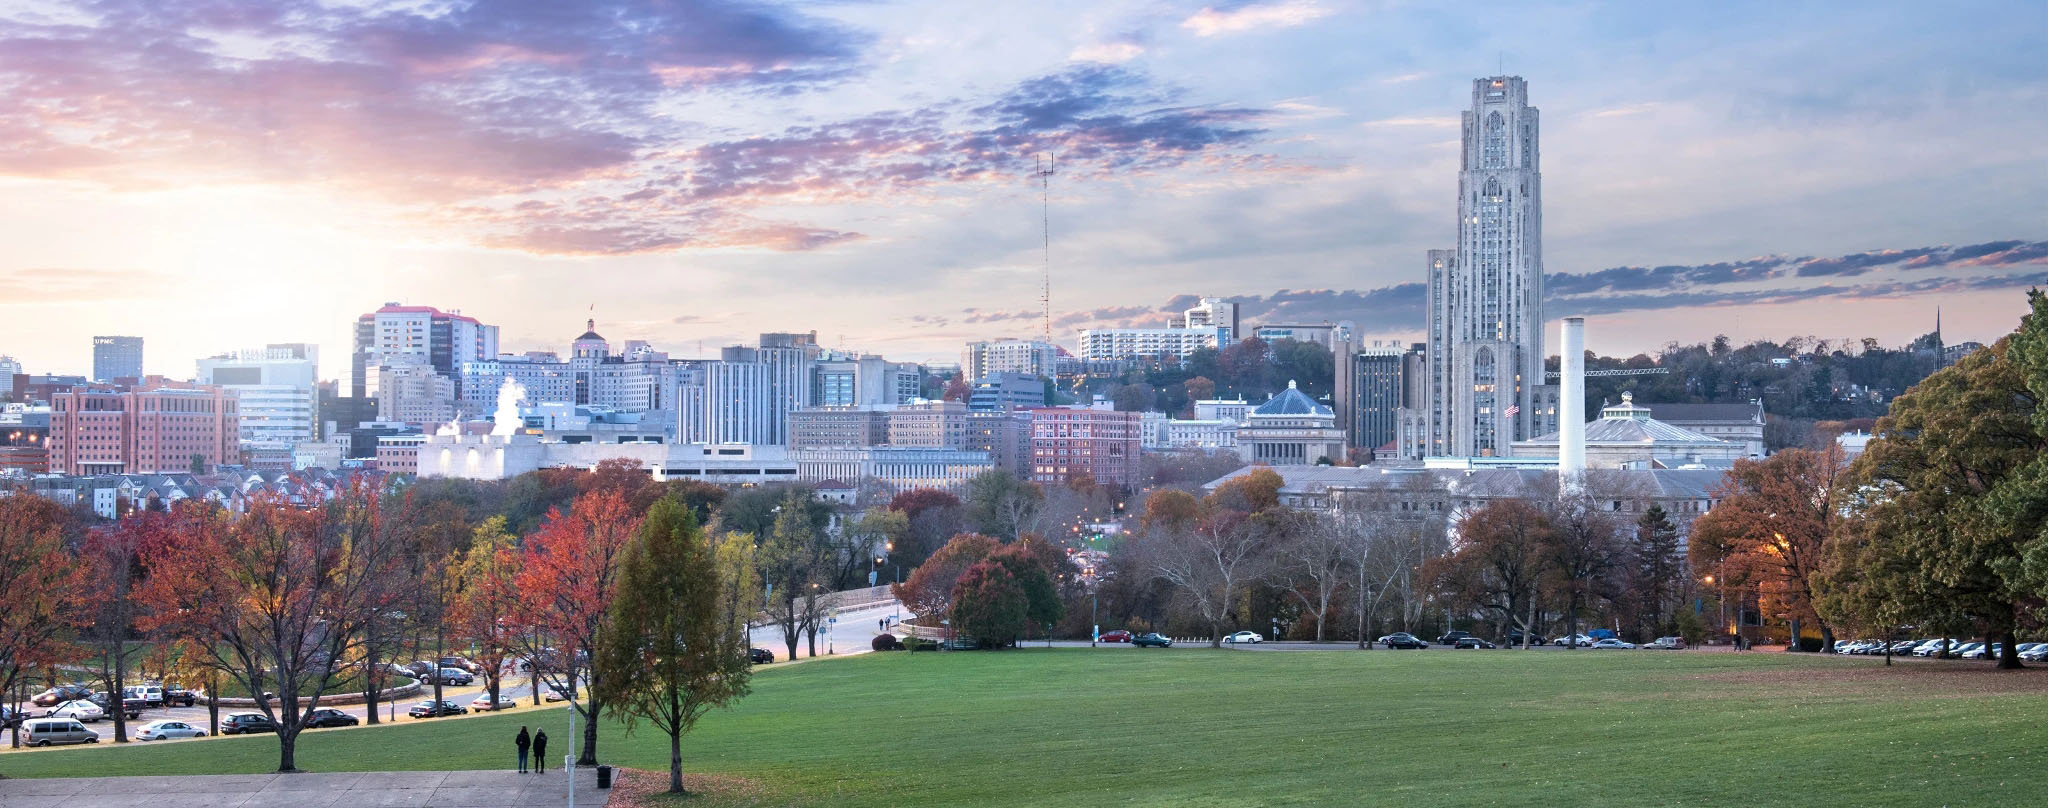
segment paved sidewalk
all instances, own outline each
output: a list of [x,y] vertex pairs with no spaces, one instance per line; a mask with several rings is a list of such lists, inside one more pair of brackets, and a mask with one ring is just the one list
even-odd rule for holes
[[[565,774],[559,771],[538,775],[503,771],[395,772],[28,779],[0,779],[0,808],[236,808],[240,806],[289,806],[293,808],[529,808],[567,806]],[[577,771],[577,808],[601,808],[611,793],[597,789],[594,769]]]

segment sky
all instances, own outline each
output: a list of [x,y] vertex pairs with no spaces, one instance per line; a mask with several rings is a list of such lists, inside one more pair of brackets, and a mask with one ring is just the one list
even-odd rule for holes
[[677,356],[703,356],[769,331],[818,331],[822,343],[906,360],[957,361],[963,341],[1041,334],[1041,278],[1049,265],[1054,341],[1091,326],[1155,325],[1199,295],[1237,299],[1248,322],[1351,320],[1367,342],[1420,334],[1423,252],[1454,241],[1459,118],[1476,76],[1523,75],[1541,116],[1548,316],[1589,315],[1589,347],[1620,355],[1713,338],[1872,337],[1897,345],[1931,329],[1939,306],[1948,340],[1992,340],[2016,327],[2029,285],[2048,283],[2048,84],[2039,45],[2044,13],[2037,3],[1454,4],[1317,0],[1202,3],[1061,3],[456,0],[0,0],[0,349],[34,372],[89,372],[92,334],[145,336],[146,371],[189,378],[197,357],[276,342],[319,342],[324,377],[345,375],[351,322],[387,300],[456,310],[502,327],[503,350],[565,349],[589,317],[610,340],[645,339]]

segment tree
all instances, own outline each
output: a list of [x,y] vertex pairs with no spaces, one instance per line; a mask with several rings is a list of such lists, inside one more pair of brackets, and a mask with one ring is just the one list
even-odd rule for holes
[[956,374],[945,386],[942,400],[967,402],[971,397],[972,393],[971,389],[964,380],[961,374]]
[[1661,505],[1652,504],[1636,524],[1636,542],[1633,549],[1632,592],[1642,629],[1648,634],[1663,634],[1668,630],[1673,608],[1681,595],[1684,561],[1679,549],[1679,531]]
[[965,501],[967,521],[974,531],[1005,541],[1016,541],[1045,496],[1036,485],[1022,480],[1008,471],[999,469],[981,473],[968,482]]
[[867,572],[874,573],[880,568],[880,559],[885,559],[898,543],[905,540],[909,531],[909,520],[903,513],[883,508],[871,508],[845,523],[837,535],[838,568],[831,577],[836,588],[852,588],[875,585],[878,579],[862,578],[860,567],[870,567]]
[[1342,515],[1305,515],[1296,518],[1296,528],[1278,550],[1275,580],[1315,616],[1315,643],[1325,642],[1327,624],[1332,616],[1337,590],[1350,580],[1354,532]]
[[141,626],[191,641],[188,647],[210,668],[224,674],[251,694],[276,692],[276,699],[257,698],[258,708],[277,725],[280,773],[296,771],[295,742],[361,635],[366,603],[405,547],[404,527],[378,491],[358,482],[315,509],[278,499],[258,496],[238,518],[202,503],[179,508],[172,529],[176,540],[142,547],[142,564],[150,572],[136,592],[145,612]]
[[1284,479],[1269,467],[1258,467],[1244,474],[1231,479],[1216,488],[1209,497],[1214,506],[1249,513],[1259,513],[1273,510],[1279,506],[1279,491],[1284,485]]
[[1111,399],[1116,410],[1120,412],[1144,412],[1152,409],[1157,393],[1150,385],[1140,382],[1117,386],[1111,390]]
[[142,647],[131,642],[135,638],[140,605],[134,593],[144,574],[140,556],[145,546],[170,544],[176,540],[170,535],[172,518],[163,511],[142,510],[130,513],[115,523],[90,531],[81,556],[90,572],[93,597],[93,618],[84,634],[97,653],[101,690],[108,694],[115,742],[125,743],[129,741],[126,714],[116,705]]
[[1028,607],[1027,597],[1005,565],[991,561],[983,561],[970,566],[960,577],[951,594],[952,605],[950,611],[951,626],[960,636],[971,637],[983,646],[999,648],[1021,635],[1026,624]]
[[494,704],[500,696],[503,676],[517,640],[517,632],[513,625],[520,595],[515,582],[518,558],[515,538],[507,531],[504,516],[488,518],[474,530],[472,543],[463,551],[460,560],[448,567],[448,589],[453,596],[447,619],[456,638],[468,640],[477,650],[474,660],[482,669],[487,692]]
[[1846,489],[1845,464],[1838,444],[1822,450],[1787,449],[1762,460],[1738,460],[1714,495],[1722,502],[1694,523],[1691,551],[1694,568],[1720,567],[1732,580],[1754,582],[1767,599],[1792,615],[1796,646],[1797,620],[1812,619],[1820,626],[1824,648],[1833,644],[1832,628],[1814,608],[1814,584],[1842,513],[1838,498]]
[[990,537],[972,533],[957,535],[912,572],[906,582],[892,586],[893,595],[914,614],[923,619],[948,615],[952,609],[954,587],[966,569],[987,558],[998,547],[998,542]]
[[1228,509],[1212,509],[1192,525],[1146,528],[1137,538],[1152,576],[1167,581],[1183,596],[1206,625],[1212,647],[1220,648],[1224,625],[1234,611],[1235,599],[1244,585],[1263,576],[1271,560],[1267,549],[1271,522],[1262,516]]
[[595,658],[599,697],[609,704],[611,715],[625,719],[629,734],[643,717],[670,738],[670,793],[683,794],[681,739],[709,709],[726,706],[749,691],[750,666],[742,626],[730,619],[721,602],[724,585],[711,548],[690,509],[677,498],[664,498],[652,506],[620,563],[620,586],[611,606],[611,626]]
[[69,634],[90,621],[91,578],[88,571],[65,543],[62,526],[66,518],[63,506],[39,496],[18,492],[0,498],[0,592],[6,599],[5,608],[0,608],[0,694],[12,693],[25,672],[49,667],[76,653],[68,641]]
[[[815,500],[802,489],[789,489],[774,513],[774,518],[756,557],[761,576],[769,591],[769,616],[781,624],[789,658],[796,658],[800,634],[814,627],[823,613],[817,590],[828,573],[825,568],[828,560],[823,530],[809,516],[808,503]],[[811,653],[815,657],[815,638],[813,634]]]
[[1066,556],[1045,539],[1027,535],[1024,540],[999,547],[989,554],[986,560],[1003,566],[1026,598],[1026,618],[1030,625],[1047,626],[1058,623],[1064,616],[1064,603],[1061,599],[1057,577],[1067,564]]
[[1524,648],[1529,646],[1528,636],[1535,631],[1538,592],[1547,563],[1546,551],[1553,545],[1551,520],[1544,512],[1523,499],[1496,500],[1465,516],[1458,526],[1462,545],[1446,560],[1450,573],[1449,588],[1458,596],[1495,615],[1501,623],[1511,623],[1524,634]]
[[890,509],[906,514],[907,521],[907,537],[891,555],[892,563],[900,568],[919,566],[953,536],[964,531],[964,509],[959,499],[948,492],[929,488],[909,490],[896,495],[889,505]]
[[[632,511],[623,493],[616,490],[595,490],[577,497],[566,514],[557,510],[522,546],[513,582],[520,595],[515,622],[525,628],[518,635],[519,650],[532,662],[532,672],[553,690],[574,695],[587,665],[582,656],[599,652],[611,625],[609,605],[616,594],[623,555],[640,525],[641,517]],[[570,702],[586,722],[579,765],[596,766],[596,717],[602,713],[604,686],[602,673],[591,667],[588,676],[590,696],[586,702]]]
[[[1618,544],[1619,527],[1611,513],[1602,511],[1597,500],[1585,493],[1567,494],[1559,503],[1551,521],[1552,529],[1542,534],[1541,553],[1559,591],[1565,596],[1567,635],[1578,635],[1580,610],[1596,597],[1608,593],[1601,589],[1608,573],[1619,565],[1622,559],[1622,551]],[[1577,645],[1571,643],[1566,649],[1575,649]]]
[[1197,376],[1183,382],[1187,397],[1191,401],[1211,400],[1215,397],[1216,383],[1207,377]]

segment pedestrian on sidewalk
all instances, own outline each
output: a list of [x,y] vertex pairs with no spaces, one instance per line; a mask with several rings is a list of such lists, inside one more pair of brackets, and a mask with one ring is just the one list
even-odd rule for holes
[[533,739],[533,752],[534,764],[533,769],[534,773],[543,773],[549,769],[550,765],[546,756],[547,737],[544,730],[538,730]]
[[528,760],[529,748],[532,743],[527,727],[522,726],[515,738],[515,744],[517,751],[519,773],[526,773],[528,768]]

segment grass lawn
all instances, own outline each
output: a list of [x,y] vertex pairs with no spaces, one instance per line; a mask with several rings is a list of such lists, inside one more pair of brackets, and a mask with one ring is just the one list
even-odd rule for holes
[[[1190,806],[1395,804],[1408,808],[1441,805],[2012,805],[2037,803],[2048,778],[2048,670],[1999,673],[1982,664],[1915,661],[1886,670],[1879,659],[1694,652],[1290,652],[1033,649],[1001,652],[877,655],[760,669],[753,693],[735,709],[711,714],[684,743],[687,771],[745,778],[745,796],[679,804],[899,806],[1122,805]],[[314,771],[509,768],[517,726],[546,720],[555,753],[564,749],[568,720],[559,707],[488,717],[307,733],[300,744],[300,766]],[[13,776],[260,772],[275,767],[275,740],[259,738],[0,754],[0,773]],[[599,750],[607,763],[665,770],[666,740],[644,725],[636,738],[607,725]]]

